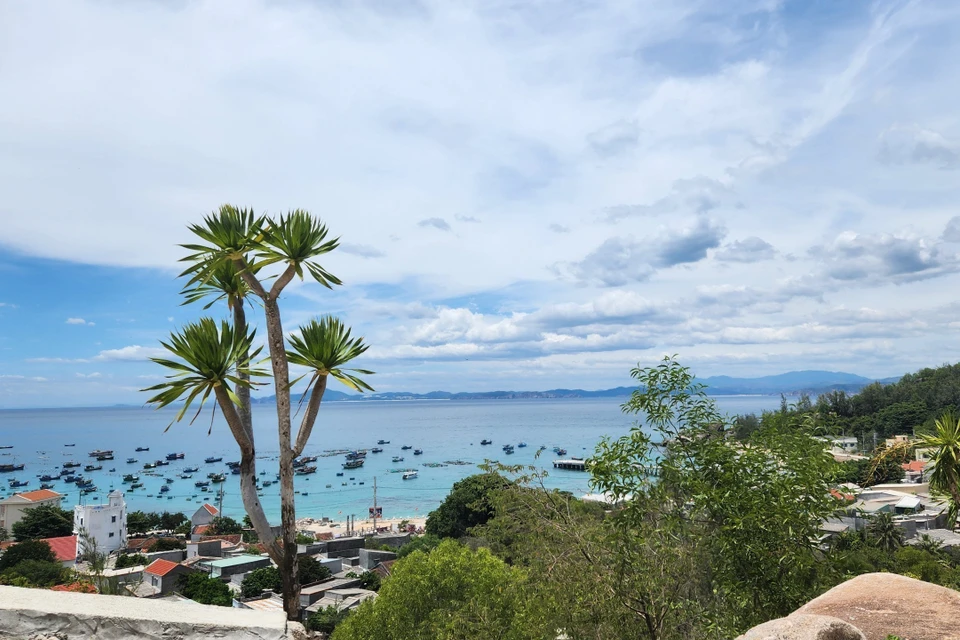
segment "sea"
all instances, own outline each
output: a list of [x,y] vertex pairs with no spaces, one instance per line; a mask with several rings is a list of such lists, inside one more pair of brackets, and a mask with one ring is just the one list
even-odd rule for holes
[[[343,520],[349,515],[365,520],[373,504],[376,479],[376,502],[386,519],[425,516],[440,504],[455,482],[478,471],[477,465],[493,459],[510,465],[531,465],[548,471],[547,485],[581,495],[591,492],[589,473],[553,469],[554,446],[568,450],[565,457],[589,457],[602,437],[616,438],[639,426],[636,416],[623,414],[620,407],[625,398],[589,399],[429,400],[334,402],[323,404],[304,455],[317,456],[317,473],[295,477],[297,516]],[[193,423],[172,423],[176,410],[126,407],[15,410],[0,410],[0,448],[0,464],[25,464],[23,471],[0,474],[0,498],[39,487],[41,474],[56,475],[63,463],[102,464],[103,470],[77,473],[93,480],[98,491],[82,496],[73,484],[56,480],[53,489],[65,495],[63,507],[70,510],[75,504],[104,502],[110,490],[122,490],[129,510],[184,512],[188,517],[204,502],[222,506],[223,514],[240,520],[244,513],[239,493],[239,476],[231,474],[226,462],[239,460],[239,451],[224,421],[207,408]],[[263,489],[262,502],[269,519],[279,521],[278,445],[276,409],[273,405],[255,405],[253,415],[260,481],[274,480],[274,485]],[[780,396],[716,396],[717,407],[726,414],[759,413],[779,406]],[[360,469],[343,470],[344,450],[371,449],[384,439],[383,453],[369,453]],[[217,471],[227,475],[222,485],[210,484],[206,493],[194,485]],[[147,471],[143,465],[182,451],[184,458]],[[115,459],[98,463],[87,454],[95,449],[113,450]],[[122,476],[136,472],[144,486],[131,491]],[[190,480],[178,477],[186,467],[200,467]],[[528,443],[507,456],[502,444]],[[417,469],[418,478],[402,480],[402,471]],[[15,490],[8,486],[11,479],[29,483]],[[423,450],[422,456],[400,448],[405,445]],[[206,457],[222,457],[223,462],[204,463]],[[493,440],[493,445],[481,446],[482,439]],[[168,493],[159,491],[170,480]],[[295,429],[302,414],[294,418]],[[395,455],[405,460],[393,463]]]

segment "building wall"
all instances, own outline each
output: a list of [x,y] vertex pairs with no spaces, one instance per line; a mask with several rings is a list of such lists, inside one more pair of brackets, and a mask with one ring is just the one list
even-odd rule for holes
[[191,518],[191,522],[193,526],[210,524],[214,520],[215,516],[209,513],[202,505],[201,508],[197,510]]
[[22,519],[25,510],[43,505],[54,505],[59,508],[61,504],[61,498],[57,497],[44,500],[34,501],[26,501],[19,503],[0,504],[0,527],[6,528],[8,533],[12,535],[12,527]]
[[[90,537],[96,540],[97,550],[102,553],[109,553],[125,547],[127,538],[126,519],[126,506],[121,493],[112,491],[107,504],[85,505],[77,505],[74,509],[74,533],[80,535],[82,530]],[[82,535],[78,541],[78,551],[82,553],[86,549]]]

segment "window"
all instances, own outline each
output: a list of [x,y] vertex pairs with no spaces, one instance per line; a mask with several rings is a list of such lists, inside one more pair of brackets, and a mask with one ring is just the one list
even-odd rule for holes
[[83,525],[83,519],[81,516],[80,520],[80,524]]
[[111,538],[115,536],[115,533],[114,532],[110,532],[108,537],[112,537]]
[[116,523],[117,519],[117,517],[116,516],[112,516],[112,523]]

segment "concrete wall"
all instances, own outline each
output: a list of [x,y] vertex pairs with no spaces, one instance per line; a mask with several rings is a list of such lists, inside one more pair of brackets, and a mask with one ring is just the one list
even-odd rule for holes
[[199,542],[187,542],[186,557],[187,559],[198,556],[213,557],[221,557],[221,544],[220,540],[210,540]]
[[397,558],[397,554],[395,552],[367,549],[362,549],[359,553],[359,566],[368,570],[372,569],[382,561],[393,560]]
[[138,598],[57,592],[46,590],[0,586],[0,638],[7,640],[54,635],[69,640],[94,638],[104,640],[196,640],[211,638],[227,638],[239,640],[288,640],[287,626],[283,612],[258,611]]
[[328,569],[335,574],[343,570],[343,561],[339,558],[318,557],[316,558],[320,564]]
[[332,557],[357,556],[358,550],[364,548],[365,542],[363,537],[353,537],[351,538],[343,538],[327,541],[327,554]]
[[378,544],[389,546],[393,548],[398,548],[411,541],[411,534],[407,533],[397,533],[395,534],[387,533],[372,536],[372,540]]
[[152,562],[158,559],[162,559],[178,563],[185,559],[185,550],[171,550],[169,551],[152,552],[143,554],[147,559],[148,566]]

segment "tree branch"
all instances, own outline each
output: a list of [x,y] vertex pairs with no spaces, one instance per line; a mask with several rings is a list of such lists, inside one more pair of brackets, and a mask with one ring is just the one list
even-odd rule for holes
[[317,378],[312,390],[308,404],[307,409],[298,432],[293,450],[293,456],[296,457],[300,456],[311,435],[327,383],[328,374],[321,374]]
[[235,258],[234,261],[238,271],[243,279],[254,293],[263,299],[266,299],[268,294],[260,282],[249,269],[246,260],[243,258]]
[[279,295],[282,291],[292,280],[296,273],[296,267],[293,263],[289,263],[287,268],[275,282],[269,293],[271,299],[276,300]]

